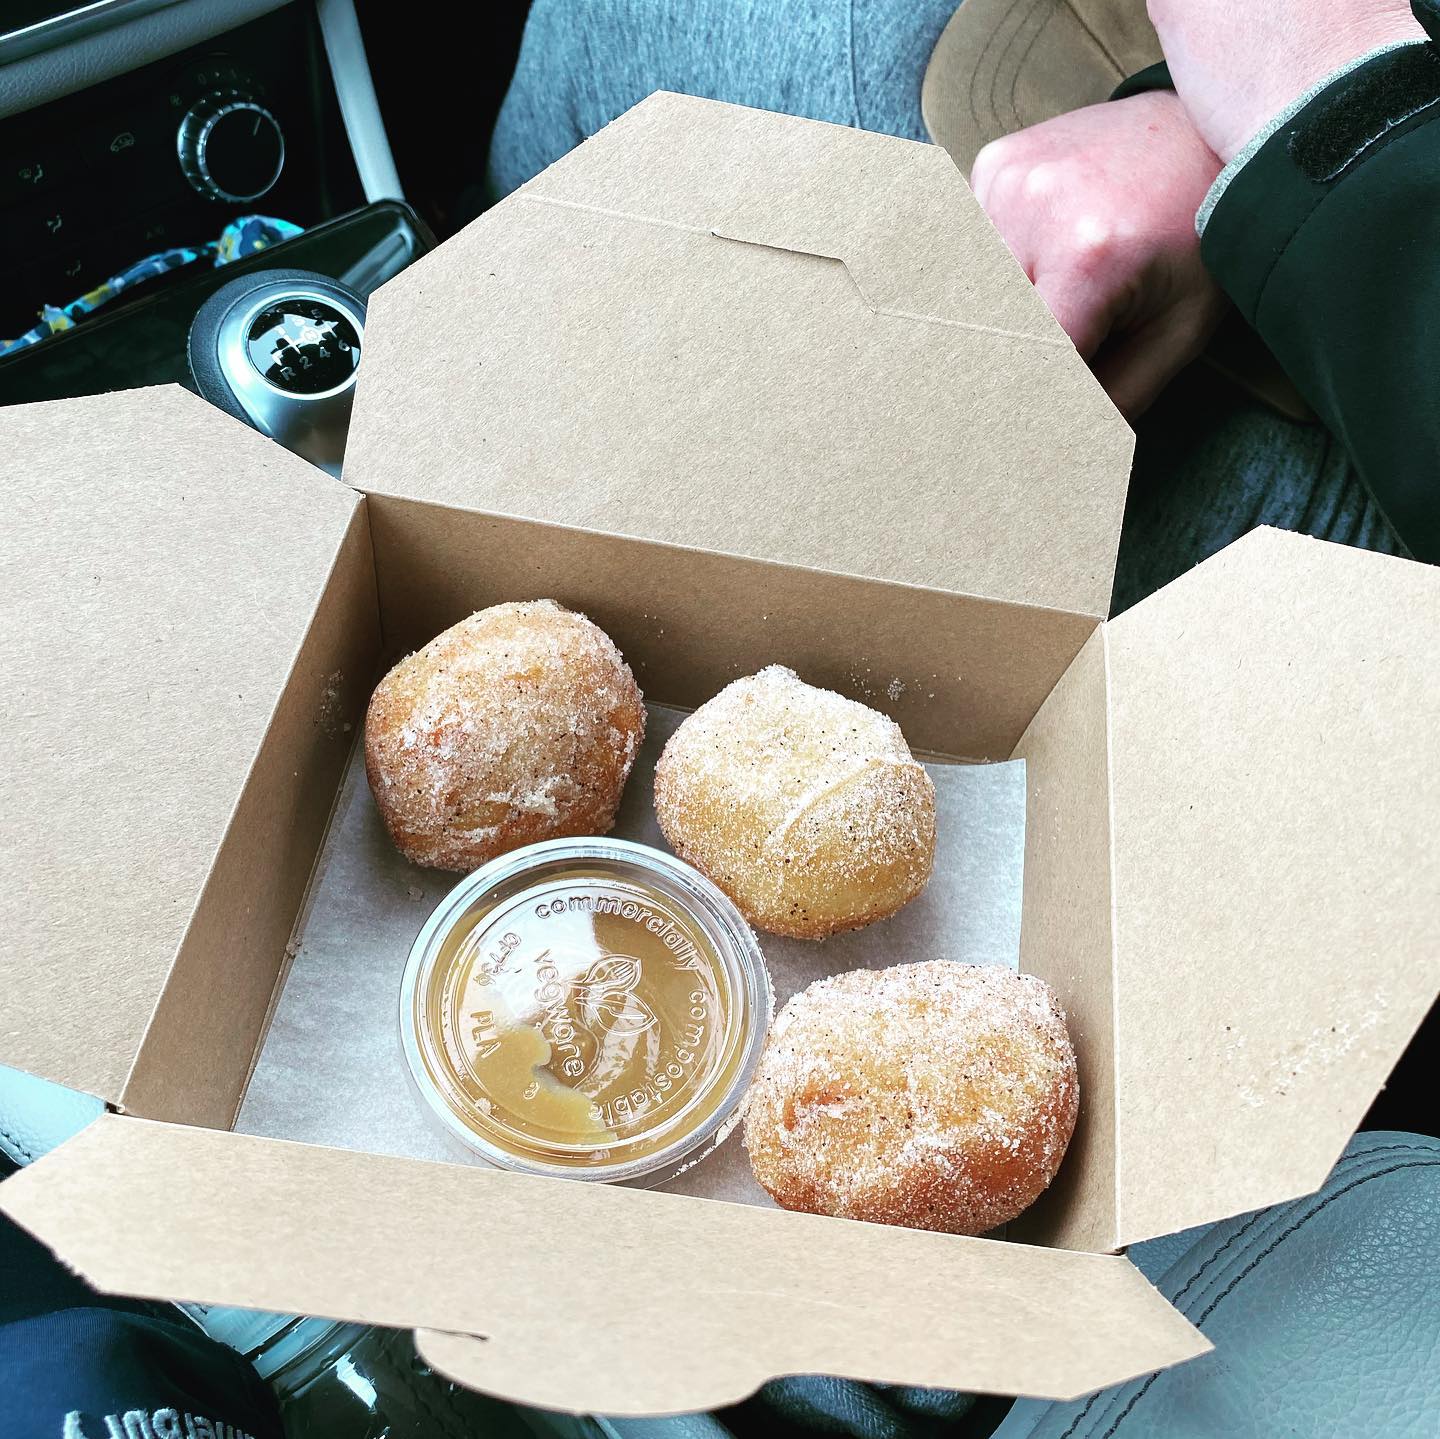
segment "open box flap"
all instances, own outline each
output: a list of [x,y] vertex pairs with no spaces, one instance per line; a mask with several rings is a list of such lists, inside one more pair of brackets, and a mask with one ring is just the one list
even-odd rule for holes
[[1440,692],[1434,677],[1440,646],[1440,571],[1407,561],[1263,529],[1238,542],[1105,627],[1109,665],[1113,838],[1118,1243],[1130,1243],[1313,1192],[1324,1179],[1440,988]]
[[9,408],[0,417],[6,464],[4,520],[0,532],[0,684],[7,698],[7,752],[0,806],[3,926],[9,958],[0,992],[0,1061],[117,1102],[252,761],[358,501],[348,489],[177,386]]
[[1067,337],[1031,285],[1016,283],[1019,269],[943,150],[857,129],[659,91],[536,176],[520,191],[525,199],[597,211],[841,261],[869,307],[880,313],[985,331],[1000,330],[1040,344],[1070,349]]
[[655,94],[386,285],[373,297],[344,477],[358,488],[1097,616],[1107,611],[1133,437],[1023,275],[945,154],[935,147],[688,97]]
[[[0,1207],[100,1288],[119,1293],[249,1307],[443,1331],[425,1341],[438,1363],[472,1385],[530,1404],[605,1412],[660,1412],[730,1403],[776,1374],[818,1371],[926,1385],[1068,1397],[1203,1353],[1208,1344],[1125,1260],[879,1227],[755,1207],[370,1155],[108,1115],[0,1187]],[[444,1337],[484,1335],[479,1346]],[[807,1242],[817,1225],[825,1227],[824,1243]]]
[[1111,886],[1111,838],[1105,626],[1097,628],[1040,707],[1013,753],[1025,763],[1026,809],[1020,968],[1049,982],[1062,1005],[1078,1060],[1080,1105],[1077,1124],[1056,1181],[1007,1231],[1010,1238],[1096,1252],[1116,1249],[1115,1174],[1114,958]]

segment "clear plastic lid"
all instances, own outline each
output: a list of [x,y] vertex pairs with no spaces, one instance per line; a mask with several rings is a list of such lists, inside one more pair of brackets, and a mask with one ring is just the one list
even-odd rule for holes
[[598,1180],[658,1183],[693,1162],[728,1134],[764,1043],[772,999],[764,959],[754,934],[730,901],[698,872],[668,854],[632,842],[597,839],[547,841],[509,853],[469,875],[440,903],[413,945],[399,998],[402,1039],[413,1077],[426,1101],[453,1134],[494,1164],[527,1172]]

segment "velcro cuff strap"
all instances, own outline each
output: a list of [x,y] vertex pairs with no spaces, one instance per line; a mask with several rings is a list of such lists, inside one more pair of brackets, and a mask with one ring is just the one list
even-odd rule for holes
[[1299,171],[1313,183],[1329,183],[1341,178],[1394,130],[1440,103],[1440,55],[1431,43],[1397,49],[1377,64],[1364,66],[1325,90],[1302,112],[1288,144],[1289,155]]

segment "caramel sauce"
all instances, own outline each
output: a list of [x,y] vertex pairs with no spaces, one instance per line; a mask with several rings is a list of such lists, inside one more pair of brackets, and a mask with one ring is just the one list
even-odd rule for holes
[[480,1141],[519,1160],[575,1168],[646,1159],[700,1128],[729,1100],[747,1048],[730,976],[705,928],[674,896],[598,865],[577,864],[495,898],[482,896],[453,923],[413,1001],[419,1047],[427,1072],[452,1114]]

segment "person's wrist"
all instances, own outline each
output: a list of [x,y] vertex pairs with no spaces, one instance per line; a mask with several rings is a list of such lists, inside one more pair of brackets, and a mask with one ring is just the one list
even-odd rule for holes
[[1194,32],[1207,21],[1198,11],[1214,9],[1191,0],[1148,0],[1148,9],[1168,59],[1176,89],[1212,149],[1226,165],[1277,116],[1352,62],[1385,46],[1427,38],[1406,0],[1318,0],[1312,5],[1279,5],[1247,15],[1247,57],[1234,57],[1223,76],[1214,72],[1213,39]]
[[1399,12],[1350,17],[1348,23],[1333,30],[1311,36],[1308,44],[1297,48],[1296,69],[1277,77],[1277,82],[1262,93],[1246,95],[1236,110],[1230,149],[1220,156],[1226,163],[1269,122],[1327,79],[1363,56],[1388,45],[1425,38],[1407,6]]

